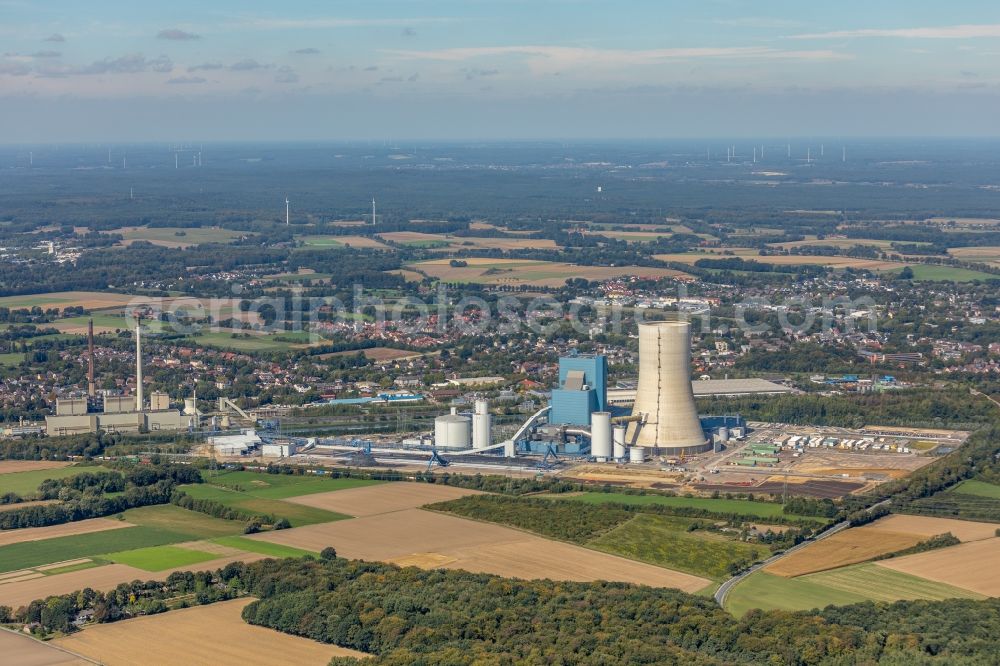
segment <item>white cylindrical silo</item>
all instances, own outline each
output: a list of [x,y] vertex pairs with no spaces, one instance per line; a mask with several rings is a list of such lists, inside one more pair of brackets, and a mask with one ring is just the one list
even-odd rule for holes
[[613,429],[613,456],[614,460],[624,460],[627,454],[626,445],[626,426],[622,425],[616,425]]
[[629,449],[629,463],[645,463],[645,449],[639,446],[634,446]]
[[439,448],[454,449],[468,449],[471,444],[471,423],[467,417],[456,414],[446,414],[435,418],[435,446]]
[[720,427],[717,431],[717,437],[718,441],[722,444],[727,444],[729,440],[729,432],[728,428],[724,427]]
[[491,443],[491,416],[489,412],[489,404],[487,400],[476,400],[472,421],[472,445],[474,449],[482,449],[488,447]]
[[692,454],[710,449],[700,422],[694,400],[690,376],[690,322],[678,320],[644,323],[639,323],[639,376],[633,415],[641,418],[630,426],[628,438],[636,446],[661,448],[666,454]]
[[591,454],[599,462],[607,462],[612,456],[612,440],[611,417],[610,412],[595,412],[591,414]]

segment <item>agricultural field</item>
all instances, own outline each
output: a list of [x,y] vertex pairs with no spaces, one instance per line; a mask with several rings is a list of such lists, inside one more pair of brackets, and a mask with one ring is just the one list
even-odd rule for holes
[[370,516],[421,507],[432,503],[456,499],[467,496],[483,494],[479,491],[438,484],[395,482],[370,486],[290,498],[290,502],[358,517]]
[[666,516],[639,514],[630,520],[586,544],[590,548],[720,581],[728,577],[730,563],[743,562],[747,563],[766,558],[770,553],[767,547],[743,542],[717,534],[700,530],[688,531],[687,527],[697,520]]
[[72,462],[44,460],[0,460],[0,480],[5,475],[13,473],[56,469],[71,466]]
[[204,499],[216,501],[228,507],[250,511],[255,513],[273,515],[280,518],[286,518],[296,527],[310,524],[343,520],[350,516],[258,495],[257,492],[281,494],[289,491],[285,489],[251,489],[243,490],[208,483],[179,486],[179,489],[196,499]]
[[613,580],[680,589],[691,592],[702,589],[712,583],[708,579],[614,556],[571,544],[550,540],[514,529],[416,509],[404,509],[354,519],[253,535],[248,538],[314,551],[333,545],[343,557],[391,562],[428,568],[454,568],[520,578],[588,581],[593,580]]
[[[92,319],[95,334],[112,333],[123,330],[134,330],[134,321],[122,316],[111,314],[97,314],[89,316],[70,317],[57,320],[48,325],[66,334],[85,335],[88,330],[88,324]],[[153,323],[159,324],[159,322],[145,322],[144,326],[148,327]]]
[[312,475],[305,476],[261,473],[246,471],[228,471],[215,476],[208,472],[202,473],[207,483],[246,493],[258,498],[281,499],[303,495],[379,485],[385,482],[351,478],[336,478]]
[[13,492],[26,498],[33,496],[42,482],[48,479],[60,479],[72,477],[84,472],[93,472],[110,471],[106,468],[98,466],[68,466],[64,463],[48,468],[36,468],[30,471],[4,471],[0,467],[0,494]]
[[270,334],[257,334],[250,332],[237,332],[213,331],[211,332],[199,333],[180,340],[176,343],[215,348],[225,350],[253,353],[258,352],[284,352],[293,349],[301,349],[310,346],[308,333],[297,334],[286,332]]
[[241,612],[253,599],[237,599],[204,606],[198,606],[107,624],[91,626],[82,631],[53,641],[56,646],[81,654],[108,666],[124,666],[142,662],[170,666],[215,666],[222,664],[286,663],[290,664],[324,666],[334,657],[365,657],[364,653],[318,642],[243,622]]
[[1000,485],[985,482],[972,479],[968,479],[948,489],[948,492],[952,493],[997,499],[1000,500]]
[[924,539],[919,535],[861,527],[845,530],[827,538],[813,543],[765,567],[766,571],[772,574],[789,578],[837,568],[866,561],[878,556],[902,550],[913,546]]
[[552,499],[563,499],[594,504],[618,503],[636,506],[649,505],[657,505],[692,508],[721,513],[734,514],[762,519],[779,517],[814,522],[819,519],[784,514],[782,504],[733,499],[690,497],[678,497],[658,495],[636,495],[616,493],[585,492],[578,494],[556,495],[543,496]]
[[296,236],[295,240],[301,242],[304,247],[311,248],[332,248],[347,247],[369,249],[374,249],[391,250],[391,247],[381,242],[375,237],[352,235],[341,236]]
[[0,353],[0,366],[11,367],[19,365],[25,358],[25,354],[20,352],[15,352],[11,353]]
[[985,272],[972,270],[964,268],[942,265],[920,264],[908,264],[914,273],[913,280],[920,281],[940,281],[969,282],[977,280],[1000,280],[1000,276],[990,274]]
[[966,247],[950,248],[947,253],[955,258],[965,261],[990,264],[995,267],[1000,267],[1000,247],[996,246],[983,246],[981,247]]
[[[736,253],[736,256],[761,263],[779,266],[827,266],[833,268],[848,268],[880,271],[901,270],[906,264],[898,262],[882,260],[839,256],[787,255],[772,255],[762,256],[758,254]],[[693,264],[700,259],[722,259],[727,257],[720,255],[707,255],[702,253],[654,254],[654,258],[664,261]]]
[[97,310],[117,308],[128,304],[141,297],[107,292],[77,291],[67,291],[42,294],[23,295],[0,297],[0,307],[6,307],[12,309],[39,307],[43,309],[57,308],[62,309],[67,307],[78,306],[90,310]]
[[107,518],[94,518],[85,520],[46,526],[32,527],[0,531],[0,547],[17,543],[43,541],[48,539],[100,532],[131,527],[131,524]]
[[172,545],[164,545],[105,554],[101,558],[118,564],[122,564],[147,571],[155,572],[180,567],[186,567],[216,559],[220,556],[216,553],[208,552]]
[[29,666],[90,666],[96,662],[59,647],[35,639],[29,636],[0,628],[0,652],[8,663]]
[[649,267],[625,266],[616,267],[582,266],[568,263],[530,260],[482,258],[465,258],[466,267],[452,267],[449,259],[435,259],[412,264],[410,268],[442,281],[449,282],[490,284],[501,285],[562,286],[569,278],[582,278],[590,280],[602,280],[631,275],[647,278],[673,277],[678,278],[688,278],[687,274],[672,269]]
[[244,232],[229,230],[216,227],[194,227],[190,228],[168,227],[124,227],[103,233],[123,235],[123,240],[120,245],[126,247],[138,241],[144,241],[156,245],[169,248],[178,248],[182,249],[202,244],[213,243],[229,243],[248,234]]
[[1000,567],[996,566],[1000,559],[1000,538],[993,538],[968,542],[949,547],[878,562],[878,566],[965,589],[976,593],[995,597],[1000,595]]
[[871,601],[894,601],[906,599],[924,599],[935,600],[953,598],[983,599],[984,595],[954,586],[887,569],[876,563],[855,565],[794,578],[786,578],[763,571],[756,572],[739,583],[727,596],[726,609],[739,618],[751,609],[801,611],[833,605],[846,605]]

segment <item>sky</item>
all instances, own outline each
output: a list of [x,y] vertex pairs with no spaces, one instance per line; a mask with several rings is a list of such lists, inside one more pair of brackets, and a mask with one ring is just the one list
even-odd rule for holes
[[761,0],[498,0],[234,1],[0,0],[0,142],[251,140],[654,138],[776,136],[999,136],[1000,125],[1000,3],[995,0],[840,0],[836,2]]

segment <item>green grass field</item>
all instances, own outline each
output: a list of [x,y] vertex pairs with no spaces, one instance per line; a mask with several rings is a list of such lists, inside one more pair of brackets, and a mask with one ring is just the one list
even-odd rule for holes
[[767,557],[769,551],[766,547],[728,539],[721,535],[696,530],[689,533],[686,528],[692,521],[671,517],[641,514],[586,544],[591,548],[664,567],[718,580],[728,577],[728,565],[735,561],[751,562]]
[[379,484],[384,482],[350,478],[334,478],[310,475],[300,476],[261,473],[246,471],[230,471],[213,477],[207,472],[202,473],[207,483],[238,490],[255,497],[271,499],[281,499],[315,493],[333,491]]
[[255,496],[249,493],[209,484],[191,484],[179,488],[196,499],[207,499],[219,502],[225,506],[288,519],[294,527],[351,518],[345,515],[279,500]]
[[847,605],[867,601],[866,597],[859,594],[838,590],[799,578],[785,578],[761,571],[749,576],[734,587],[727,597],[725,607],[733,615],[740,617],[750,610],[757,608],[764,609],[807,610],[824,607],[828,605]]
[[861,595],[870,600],[890,602],[907,599],[917,599],[938,600],[957,598],[986,599],[983,595],[942,583],[932,581],[869,563],[865,563],[813,574],[801,577],[801,579],[845,592]]
[[973,479],[963,481],[949,489],[947,492],[996,499],[1000,499],[1000,485],[980,481]]
[[67,467],[0,474],[0,494],[11,492],[17,493],[23,497],[28,497],[34,494],[42,482],[48,479],[61,479],[71,477],[84,472],[111,471],[106,468],[98,466],[72,466]]
[[210,347],[225,350],[247,352],[269,352],[276,351],[280,352],[287,351],[295,345],[300,343],[282,341],[274,339],[280,334],[268,335],[253,335],[233,337],[233,333],[222,331],[198,333],[178,341],[178,344],[186,344],[197,346]]
[[188,535],[151,528],[138,526],[106,531],[11,544],[0,548],[0,572],[10,571],[80,558],[101,556],[109,553],[174,543],[190,540]]
[[197,227],[192,228],[156,227],[143,227],[135,229],[115,230],[111,233],[120,233],[125,240],[129,240],[186,244],[195,245],[207,243],[227,243],[241,236],[245,233],[226,229]]
[[20,352],[15,352],[11,353],[0,353],[0,366],[11,367],[19,365],[25,359],[25,354]]
[[105,554],[103,558],[118,564],[122,564],[153,572],[191,565],[219,558],[217,554],[169,545],[163,545]]
[[275,558],[298,557],[309,555],[316,556],[314,552],[274,543],[237,536],[213,538],[214,543]]
[[242,534],[244,526],[243,522],[220,519],[186,509],[170,504],[133,508],[121,514],[127,522],[143,527],[175,533],[184,536],[186,540],[209,539],[229,535]]
[[784,514],[782,505],[777,503],[754,502],[749,500],[676,497],[656,495],[633,495],[618,493],[585,492],[581,494],[571,495],[546,495],[538,496],[553,499],[563,499],[597,504],[610,503],[633,505],[658,505],[693,508],[722,513],[731,513],[761,519],[781,517],[794,520],[813,521],[818,519]]
[[[919,281],[943,281],[966,282],[980,280],[1000,279],[1000,276],[992,275],[988,273],[958,267],[924,264],[909,264],[914,274],[913,279]],[[898,270],[887,271],[891,273],[899,272]]]

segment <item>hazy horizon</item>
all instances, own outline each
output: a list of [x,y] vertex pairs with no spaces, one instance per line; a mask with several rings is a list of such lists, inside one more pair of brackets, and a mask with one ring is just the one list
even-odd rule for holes
[[0,143],[197,140],[341,141],[405,137],[409,141],[446,140],[628,139],[751,136],[961,137],[997,134],[1000,100],[1000,5],[979,0],[916,6],[901,0],[873,3],[852,0],[827,6],[778,1],[636,2],[613,5],[592,0],[488,3],[394,0],[365,4],[292,1],[277,10],[268,3],[225,0],[207,5],[186,0],[164,5],[107,0],[83,4],[59,0],[43,4],[8,0],[0,3]]

